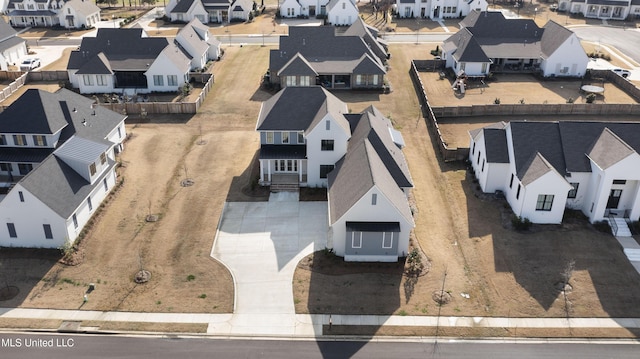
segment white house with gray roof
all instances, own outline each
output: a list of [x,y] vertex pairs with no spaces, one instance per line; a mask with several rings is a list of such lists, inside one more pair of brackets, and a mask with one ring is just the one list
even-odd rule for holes
[[493,193],[498,190],[503,192],[514,213],[535,223],[561,223],[565,208],[581,210],[593,223],[610,217],[628,218],[636,222],[640,216],[640,123],[600,122],[547,122],[513,121],[509,123],[500,123],[470,131],[470,149],[469,160],[483,192]]
[[[129,94],[157,92],[177,92],[189,79],[189,74],[192,64],[191,55],[182,47],[164,37],[148,37],[142,28],[113,29],[107,28],[99,28],[95,37],[84,37],[79,48],[71,52],[67,68],[70,84],[84,94],[99,93],[124,93]],[[204,55],[200,53],[200,61]]]
[[407,201],[407,196],[413,184],[406,161],[401,149],[404,143],[401,134],[392,127],[390,120],[386,118],[373,106],[358,114],[349,114],[346,105],[321,86],[305,87],[287,87],[263,103],[256,128],[260,135],[260,185],[271,186],[272,191],[296,189],[300,187],[328,187],[328,192],[331,247],[348,261],[395,261],[408,254],[409,234],[414,226],[412,214]]
[[640,16],[640,0],[560,0],[558,3],[558,10],[570,12],[572,14],[580,14],[587,18],[607,19],[618,20],[624,20],[630,17],[638,19]]
[[122,144],[126,136],[124,122],[127,117],[99,106],[95,106],[93,101],[63,88],[53,93],[31,88],[0,114],[0,162],[1,176],[6,193],[0,200],[0,217],[3,223],[0,227],[0,246],[56,248],[75,241],[85,225],[116,183],[115,155],[122,150]]
[[91,27],[100,20],[100,8],[92,2],[87,0],[9,0],[6,10],[12,26],[19,27],[50,27],[59,25],[66,28],[73,28],[78,29]]
[[20,59],[27,56],[26,40],[20,38],[15,30],[7,23],[2,19],[0,19],[0,70],[7,71],[9,65],[19,65]]
[[196,71],[204,68],[209,60],[217,60],[220,56],[220,42],[209,33],[209,26],[202,24],[196,17],[183,27],[176,35],[175,41],[179,47],[181,47],[191,60],[191,70]]
[[203,23],[225,23],[236,20],[245,21],[249,19],[249,14],[253,9],[253,0],[170,0],[166,7],[165,11],[173,22],[189,22],[196,18]]
[[473,11],[460,24],[462,29],[444,41],[442,48],[446,67],[450,68],[457,74],[464,74],[470,76],[485,76],[491,72],[540,73],[544,76],[580,77],[584,75],[589,60],[576,35],[570,30],[552,21],[547,22],[543,28],[538,27],[532,19],[506,19],[501,12],[481,12]]
[[399,18],[427,18],[435,20],[450,18],[457,18],[466,16],[472,11],[486,11],[488,4],[486,0],[400,0],[396,0],[395,5]]
[[359,17],[359,12],[355,0],[279,0],[279,6],[280,16],[284,18],[293,18],[301,16],[308,17],[326,17],[327,24],[336,25],[350,25],[356,21]]
[[292,86],[311,86],[320,85],[330,89],[379,89],[383,87],[388,55],[386,44],[377,38],[377,32],[358,18],[346,31],[338,33],[332,26],[308,27],[303,26],[289,27],[289,35],[279,37],[279,49],[270,50],[269,73],[270,82],[281,87]]

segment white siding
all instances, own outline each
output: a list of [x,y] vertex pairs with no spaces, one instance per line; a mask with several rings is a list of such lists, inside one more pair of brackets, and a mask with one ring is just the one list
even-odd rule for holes
[[[301,8],[305,7],[306,11],[305,15],[308,15],[308,5],[304,6],[304,3],[299,3],[295,0],[283,0],[280,6],[280,16],[287,18],[296,17],[301,14]],[[317,9],[317,13],[319,13],[319,6]]]
[[[75,86],[77,83],[80,93],[84,94],[101,93],[107,93],[114,92],[114,76],[110,74],[98,75],[75,75],[76,70],[69,70],[70,77],[70,82]],[[90,76],[90,85],[85,84],[85,76]],[[104,81],[104,85],[98,85],[99,81],[98,76],[101,76]],[[74,79],[72,79],[71,72],[73,72]]]
[[[307,182],[309,187],[327,187],[327,179],[320,179],[320,165],[333,165],[345,155],[350,134],[345,131],[328,113],[319,124],[307,134],[306,138],[307,150]],[[334,140],[334,151],[321,151],[321,144],[322,140]],[[330,121],[330,130],[326,131],[326,121]],[[345,114],[347,109],[345,104]]]
[[[585,204],[585,212],[589,217],[591,222],[598,221],[604,219],[605,211],[611,189],[622,189],[623,191],[618,209],[621,211],[627,209],[631,211],[630,217],[637,219],[640,214],[640,192],[638,188],[640,181],[640,155],[634,153],[617,163],[604,170],[601,169],[592,163],[592,172],[591,181],[594,183],[589,187],[593,188],[593,194],[590,202]],[[613,180],[618,179],[627,181],[626,185],[613,185]],[[591,203],[595,204],[591,212]]]
[[[409,245],[409,235],[411,230],[415,226],[413,222],[409,222],[402,215],[375,185],[359,200],[339,219],[331,226],[331,230],[333,238],[333,248],[337,256],[345,256],[346,224],[347,221],[378,222],[400,222],[400,232],[398,238],[398,256],[407,256]],[[377,194],[376,206],[371,204],[371,197],[373,193]]]
[[[551,171],[524,187],[520,195],[521,201],[519,200],[520,208],[511,206],[516,214],[524,218],[528,218],[532,223],[555,224],[561,223],[566,205],[567,195],[570,188],[569,184],[557,172]],[[540,210],[536,210],[536,207],[539,195],[554,195],[552,206],[550,211]]]
[[583,173],[573,172],[570,177],[566,177],[566,180],[571,183],[578,183],[578,189],[576,194],[576,198],[567,198],[567,207],[573,209],[582,210],[588,201],[589,188],[591,173]]
[[330,9],[327,10],[328,14],[328,18],[332,25],[351,25],[357,18],[359,14],[357,7],[352,3],[348,0],[340,0],[337,4]]
[[567,76],[580,77],[585,74],[587,66],[589,60],[582,47],[579,40],[575,34],[572,34],[552,55],[542,61],[541,66],[544,76]]
[[[181,86],[183,86],[186,81],[185,80],[188,76],[188,68],[184,69],[180,69],[171,61],[165,55],[161,53],[151,65],[145,74],[147,78],[148,87],[145,91],[150,92],[174,92],[179,90]],[[159,75],[163,76],[163,86],[158,86],[154,85],[154,75]],[[167,76],[172,75],[177,76],[177,85],[173,86],[169,86]],[[142,90],[137,92],[143,92]]]

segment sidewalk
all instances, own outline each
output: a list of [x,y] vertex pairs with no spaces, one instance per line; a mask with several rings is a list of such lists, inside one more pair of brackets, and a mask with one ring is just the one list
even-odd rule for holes
[[100,321],[158,323],[185,323],[208,324],[207,335],[224,336],[253,336],[322,337],[322,327],[329,325],[330,318],[333,325],[352,326],[372,325],[377,326],[434,327],[452,327],[469,328],[473,327],[515,329],[520,330],[526,328],[619,328],[636,329],[640,328],[640,318],[517,318],[495,317],[456,317],[353,315],[329,315],[325,314],[311,315],[300,314],[290,315],[280,315],[279,320],[283,323],[290,323],[294,331],[286,333],[277,328],[275,332],[269,333],[261,330],[257,334],[251,327],[260,327],[264,329],[260,322],[262,316],[258,315],[243,318],[242,323],[234,326],[233,322],[238,322],[235,314],[171,313],[109,312],[94,311],[10,308],[0,308],[0,318],[49,319],[72,321]]

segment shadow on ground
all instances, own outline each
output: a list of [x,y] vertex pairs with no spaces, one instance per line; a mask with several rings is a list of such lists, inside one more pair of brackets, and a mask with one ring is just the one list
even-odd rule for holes
[[[4,297],[0,297],[0,307],[18,307],[26,300],[29,295],[33,296],[38,294],[31,291],[37,286],[40,281],[45,281],[54,285],[63,278],[57,278],[57,271],[47,276],[47,275],[56,264],[61,257],[61,252],[56,249],[33,249],[11,248],[0,248],[0,289],[5,287],[5,290],[0,290],[0,294],[7,292],[11,293],[11,298]],[[18,287],[18,294],[12,297],[15,293],[14,287]]]
[[253,156],[251,161],[240,176],[234,176],[230,184],[229,190],[227,192],[226,202],[243,202],[268,201],[270,192],[268,187],[263,187],[258,184],[260,168],[259,167],[259,150],[257,150]]

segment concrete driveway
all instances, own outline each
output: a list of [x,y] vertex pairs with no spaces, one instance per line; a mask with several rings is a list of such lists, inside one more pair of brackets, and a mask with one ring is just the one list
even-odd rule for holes
[[[233,274],[235,285],[235,311],[228,325],[230,334],[283,335],[301,334],[296,329],[296,320],[292,287],[293,275],[298,262],[307,255],[326,246],[328,229],[327,202],[298,202],[297,194],[287,193],[271,194],[269,202],[227,202],[225,206],[211,255],[226,265]],[[222,328],[208,328],[212,331],[217,331]]]

